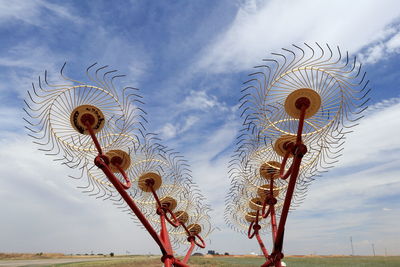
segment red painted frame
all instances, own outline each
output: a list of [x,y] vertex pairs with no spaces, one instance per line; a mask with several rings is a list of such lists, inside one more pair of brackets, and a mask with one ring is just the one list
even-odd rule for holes
[[[153,188],[151,182],[149,185],[152,193],[157,203],[157,213],[160,217],[160,233],[158,234],[140,210],[134,201],[126,191],[131,187],[131,182],[127,175],[120,166],[116,164],[117,168],[124,178],[126,184],[121,183],[111,170],[109,166],[110,162],[109,158],[103,153],[101,146],[91,125],[92,120],[93,120],[88,113],[86,116],[82,116],[82,122],[86,127],[94,143],[98,153],[94,161],[95,165],[102,170],[105,175],[128,205],[149,233],[160,248],[162,255],[161,260],[164,264],[165,267],[170,267],[174,266],[181,267],[189,267],[187,263],[195,246],[202,248],[205,248],[206,244],[199,234],[192,235],[184,223],[178,221],[173,212],[169,208],[162,205],[156,192]],[[168,233],[166,221],[174,227],[182,226],[188,235],[188,242],[190,242],[190,246],[183,260],[181,261],[174,256],[172,247]],[[168,218],[167,213],[169,213],[173,219]],[[200,240],[200,243],[196,241],[196,238]]]
[[[296,106],[300,111],[300,116],[296,139],[295,143],[290,142],[285,145],[287,151],[282,161],[279,173],[281,179],[286,179],[290,177],[281,215],[278,226],[277,228],[275,206],[277,201],[273,196],[273,179],[270,180],[270,194],[265,198],[261,212],[261,217],[266,218],[270,215],[273,249],[270,255],[269,254],[259,234],[261,227],[258,222],[259,220],[260,210],[257,211],[256,218],[249,226],[248,233],[248,238],[251,239],[255,236],[266,260],[266,261],[261,267],[273,266],[278,267],[282,267],[281,260],[284,256],[282,252],[285,226],[294,191],[300,168],[302,159],[307,152],[307,147],[302,142],[302,135],[305,117],[305,113],[310,104],[309,100],[306,98],[299,98],[296,102]],[[293,160],[291,165],[284,175],[284,172],[287,160],[290,155],[293,155]],[[265,212],[267,204],[269,209]],[[254,232],[250,233],[253,228]]]

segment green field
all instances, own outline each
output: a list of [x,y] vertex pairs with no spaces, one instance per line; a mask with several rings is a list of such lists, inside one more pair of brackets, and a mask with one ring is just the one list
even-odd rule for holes
[[[326,266],[333,267],[356,266],[354,267],[368,266],[381,267],[379,266],[396,267],[400,267],[400,256],[386,257],[377,256],[375,257],[293,257],[285,258],[284,260],[289,267],[310,267],[317,266],[321,267]],[[195,267],[216,267],[241,266],[246,267],[255,266],[259,266],[265,261],[260,257],[215,257],[211,258],[199,257],[192,257],[189,263],[190,266]],[[160,267],[161,265],[158,257],[137,256],[130,259],[125,259],[109,261],[91,262],[53,265],[54,266],[85,267],[98,267],[102,266],[119,267],[126,267],[131,266],[142,267]]]

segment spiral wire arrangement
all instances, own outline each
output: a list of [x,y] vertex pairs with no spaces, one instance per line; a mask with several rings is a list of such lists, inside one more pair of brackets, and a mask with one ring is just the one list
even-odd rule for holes
[[[351,59],[347,52],[343,55],[339,47],[333,49],[327,43],[324,47],[317,43],[313,46],[306,44],[302,46],[293,45],[290,49],[283,48],[280,53],[273,53],[271,58],[263,59],[263,64],[255,67],[255,71],[249,75],[249,80],[243,83],[242,96],[239,101],[243,126],[237,138],[236,148],[230,162],[229,175],[231,179],[231,186],[226,198],[225,221],[232,229],[248,234],[249,239],[255,235],[263,247],[258,235],[272,229],[273,243],[273,250],[270,255],[265,249],[263,252],[267,260],[264,266],[280,266],[281,253],[284,227],[288,210],[299,206],[305,198],[308,186],[318,176],[332,168],[342,154],[345,135],[349,133],[362,117],[362,112],[367,108],[369,87],[360,63],[355,58]],[[278,228],[276,218],[281,224]],[[298,171],[294,171],[296,165],[298,165]],[[270,211],[274,208],[274,216]]]
[[[97,198],[111,200],[122,210],[128,213],[141,226],[148,228],[136,213],[141,213],[153,228],[162,233],[154,239],[162,239],[163,232],[168,231],[169,240],[175,249],[183,244],[188,245],[193,241],[201,247],[205,246],[203,239],[212,232],[209,213],[210,207],[206,205],[197,185],[193,182],[187,161],[177,152],[161,144],[161,140],[155,135],[146,131],[146,113],[142,107],[144,103],[136,87],[121,86],[121,79],[125,76],[106,66],[99,66],[95,63],[86,69],[87,83],[71,79],[64,74],[65,63],[61,69],[59,83],[55,84],[49,82],[47,71],[28,92],[28,97],[25,101],[26,127],[34,141],[45,154],[53,156],[55,160],[71,168],[76,173],[70,178],[82,180],[81,191]],[[174,261],[172,253],[163,247],[164,260],[165,266],[186,266],[184,262]],[[133,209],[125,198],[130,198],[136,203],[138,210]],[[164,228],[161,221],[165,219],[169,222]],[[115,184],[110,180],[110,176],[115,177]],[[122,194],[118,187],[124,188]]]

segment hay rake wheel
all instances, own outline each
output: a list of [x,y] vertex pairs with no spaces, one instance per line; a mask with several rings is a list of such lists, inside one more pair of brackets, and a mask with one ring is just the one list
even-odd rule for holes
[[[331,168],[341,154],[344,136],[356,125],[366,107],[369,90],[365,75],[356,59],[350,61],[348,53],[344,57],[338,47],[335,51],[328,45],[323,47],[316,43],[314,47],[309,45],[299,46],[293,45],[292,49],[283,49],[282,53],[272,53],[272,58],[263,60],[265,64],[255,67],[256,71],[249,75],[250,79],[244,83],[243,96],[240,100],[244,127],[238,138],[238,145],[230,165],[230,174],[232,181],[231,189],[226,199],[225,221],[236,230],[239,223],[250,240],[255,236],[266,260],[262,266],[282,266],[284,233],[288,212],[303,200],[308,187],[314,176],[319,175]],[[242,197],[249,198],[239,192],[243,188],[255,195],[255,186],[258,186],[268,180],[260,207],[252,210],[248,207],[244,207],[239,200]],[[270,225],[272,240],[272,252],[268,252],[261,238],[261,232]],[[280,197],[274,196],[275,186],[284,186]],[[244,218],[237,219],[235,214],[239,208],[246,212]],[[243,226],[243,221],[247,221],[247,232]],[[277,209],[278,205],[282,205],[281,209]],[[269,222],[263,221],[269,218]]]
[[[212,231],[208,207],[201,202],[204,199],[191,179],[187,164],[178,153],[163,146],[155,135],[146,133],[144,112],[140,105],[144,104],[134,87],[126,87],[119,91],[115,83],[125,75],[119,75],[116,70],[109,70],[107,66],[91,65],[85,72],[91,83],[89,84],[71,79],[64,75],[65,63],[61,70],[62,84],[50,84],[46,72],[43,79],[39,78],[38,84],[29,91],[25,109],[27,126],[30,135],[46,154],[56,156],[56,160],[71,168],[80,170],[80,175],[72,178],[86,180],[87,185],[79,187],[86,193],[97,198],[109,199],[130,215],[146,229],[162,251],[161,261],[167,266],[186,266],[190,256],[195,247],[205,248],[204,238]],[[188,247],[186,256],[181,260],[174,256],[173,248],[183,244]]]

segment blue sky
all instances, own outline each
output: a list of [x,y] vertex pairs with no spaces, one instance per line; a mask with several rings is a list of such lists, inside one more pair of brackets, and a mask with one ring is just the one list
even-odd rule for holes
[[400,254],[400,231],[398,225],[400,205],[400,142],[397,135],[400,129],[400,7],[397,1],[167,1],[0,1],[0,6],[0,104],[0,201],[2,216],[0,228],[0,251],[29,252],[43,251],[72,253],[83,252],[158,253],[157,249],[145,232],[109,203],[90,198],[74,188],[80,184],[67,178],[68,170],[40,154],[23,131],[22,101],[31,85],[46,68],[55,80],[62,65],[66,60],[68,75],[79,80],[87,66],[95,62],[109,65],[127,75],[126,82],[140,89],[146,103],[150,131],[160,133],[166,144],[182,152],[191,164],[194,178],[214,209],[213,217],[217,230],[209,238],[209,248],[222,252],[245,253],[258,250],[255,242],[226,228],[222,219],[224,197],[229,186],[227,165],[241,121],[237,109],[241,85],[252,68],[271,53],[289,45],[315,41],[336,45],[356,56],[363,62],[372,86],[371,105],[366,117],[353,133],[348,136],[344,155],[334,170],[319,178],[311,185],[305,203],[289,216],[286,237],[286,254],[350,254],[349,236],[353,236],[356,254],[371,254],[371,244],[375,243],[376,253]]

